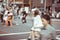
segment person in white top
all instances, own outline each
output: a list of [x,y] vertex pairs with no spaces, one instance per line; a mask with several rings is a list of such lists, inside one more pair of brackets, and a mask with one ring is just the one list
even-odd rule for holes
[[38,8],[34,8],[31,10],[34,15],[34,11],[37,10],[38,10]]
[[8,26],[8,22],[9,20],[12,27],[12,17],[10,17],[14,14],[12,13],[11,12],[11,7],[7,7],[7,10],[6,10],[3,18],[5,21],[6,28]]
[[33,22],[34,20],[33,27],[31,29],[31,33],[30,34],[31,40],[36,40],[34,39],[35,37],[35,36],[39,38],[40,38],[40,33],[41,29],[43,26],[41,18],[39,14],[39,11],[37,10],[35,11],[34,12],[34,18]]
[[[12,19],[13,13],[9,12],[8,11],[7,17],[8,15],[6,22],[6,28],[10,22],[10,27],[12,27]],[[8,22],[9,22],[9,23],[8,24]]]
[[34,12],[35,11],[37,11],[35,10],[39,11],[39,15],[41,16],[42,15],[42,11],[39,10],[39,8],[33,8],[31,11],[33,16]]
[[3,20],[6,21],[8,16],[7,17],[8,10],[5,10],[4,17],[3,15]]

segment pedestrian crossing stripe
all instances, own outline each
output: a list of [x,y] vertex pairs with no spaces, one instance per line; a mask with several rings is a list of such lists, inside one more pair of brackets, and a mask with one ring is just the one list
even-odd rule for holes
[[56,30],[56,31],[60,31],[60,30]]
[[26,39],[18,39],[21,40],[28,40]]
[[4,34],[0,34],[0,36],[5,36],[14,35],[25,34],[29,34],[31,32],[21,32],[17,33],[12,33]]

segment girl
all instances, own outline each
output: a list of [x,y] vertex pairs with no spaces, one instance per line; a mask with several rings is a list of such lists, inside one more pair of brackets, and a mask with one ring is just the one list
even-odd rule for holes
[[35,36],[36,37],[40,38],[40,33],[41,29],[39,29],[43,27],[43,26],[41,18],[39,14],[39,11],[36,10],[34,13],[34,17],[33,22],[34,20],[33,24],[33,28],[32,26],[30,36],[28,40],[30,39],[31,36],[31,40],[35,40]]
[[46,15],[43,15],[42,17],[42,21],[44,26],[41,31],[40,33],[41,37],[41,40],[56,40],[56,33],[55,28],[51,26],[51,21],[50,16]]

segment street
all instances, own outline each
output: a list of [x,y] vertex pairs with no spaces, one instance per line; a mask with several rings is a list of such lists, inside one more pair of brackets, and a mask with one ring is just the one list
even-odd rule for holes
[[[14,25],[11,27],[7,26],[9,27],[5,27],[1,22],[0,25],[0,32],[1,30],[0,35],[0,40],[20,40],[27,39],[29,35],[31,27],[33,26],[33,24],[32,26],[33,22],[32,18],[27,18],[27,23],[25,23],[23,24],[20,19],[20,22],[18,18],[18,21],[15,21],[16,23],[19,22],[18,25]],[[60,19],[52,19],[52,25],[55,29],[56,27],[57,35],[59,35],[60,34],[60,30],[59,32],[60,28],[60,24],[58,23],[60,23]],[[14,23],[14,22],[13,21],[13,23]]]

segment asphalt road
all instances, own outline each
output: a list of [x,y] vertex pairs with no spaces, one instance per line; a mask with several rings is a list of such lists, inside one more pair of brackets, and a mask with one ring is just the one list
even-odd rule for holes
[[[25,23],[23,24],[20,19],[16,20],[13,20],[13,23],[18,25],[14,25],[11,27],[7,26],[9,27],[4,27],[6,26],[2,25],[2,23],[0,23],[0,40],[20,40],[27,39],[29,35],[31,27],[33,26],[32,23],[33,25],[33,20],[31,19],[27,19],[27,23]],[[54,28],[57,28],[55,29],[59,31],[59,33],[60,35],[60,33],[59,29],[60,31],[60,19],[56,20],[58,19],[52,19],[52,24]],[[20,21],[19,22],[19,20],[20,20]],[[3,34],[5,35],[2,35]]]

